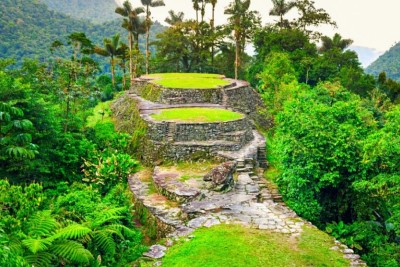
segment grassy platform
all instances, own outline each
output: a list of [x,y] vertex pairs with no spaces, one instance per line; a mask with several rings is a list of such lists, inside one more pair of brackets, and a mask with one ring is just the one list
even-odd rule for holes
[[223,79],[223,75],[214,74],[192,73],[164,73],[162,74],[154,74],[145,76],[154,79],[154,83],[158,84],[167,88],[188,89],[211,89],[221,87],[229,84],[229,81]]
[[334,245],[332,238],[319,230],[304,226],[304,230],[300,237],[294,238],[286,235],[253,229],[246,228],[238,225],[218,225],[210,228],[201,228],[195,231],[193,239],[173,246],[162,261],[165,267],[178,266],[183,267],[187,266],[196,267],[213,267],[228,266],[237,267],[244,266],[249,267],[272,266],[277,267],[298,266],[333,266],[338,267],[349,266],[349,261],[344,259],[342,253],[329,249]]
[[230,121],[240,119],[244,117],[244,115],[239,113],[223,109],[213,108],[175,108],[171,109],[163,109],[160,113],[151,115],[152,118],[158,121],[165,121],[188,122],[219,122]]

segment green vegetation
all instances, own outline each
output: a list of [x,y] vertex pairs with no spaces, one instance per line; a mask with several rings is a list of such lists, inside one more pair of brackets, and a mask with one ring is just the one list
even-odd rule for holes
[[186,73],[166,73],[164,74],[153,74],[146,76],[152,78],[156,78],[153,82],[160,85],[168,88],[189,89],[211,89],[221,87],[229,84],[230,82],[221,78],[223,78],[223,76],[215,74]]
[[66,2],[65,0],[41,0],[51,9],[55,11],[60,13],[65,14],[74,18],[81,19],[89,20],[95,23],[101,23],[112,20],[115,20],[118,16],[114,11],[117,6],[114,0],[84,0],[70,1]]
[[173,109],[162,109],[159,113],[150,115],[152,118],[158,121],[166,121],[189,122],[218,122],[236,120],[240,119],[244,117],[242,114],[223,109],[211,108],[175,108]]
[[[52,11],[41,1],[17,0],[1,0],[0,8],[0,151],[0,266],[56,266],[60,265],[119,266],[132,266],[143,250],[141,236],[133,224],[130,196],[126,183],[127,176],[139,169],[140,148],[149,145],[145,138],[147,127],[130,95],[125,95],[110,105],[109,101],[128,86],[128,66],[131,80],[146,72],[200,72],[221,73],[229,77],[246,78],[260,94],[267,108],[258,114],[273,126],[268,133],[268,156],[271,167],[265,174],[277,183],[285,201],[294,210],[352,248],[371,266],[400,266],[400,144],[399,119],[400,83],[395,81],[399,44],[395,46],[368,69],[375,77],[364,72],[355,53],[347,49],[352,41],[337,34],[324,36],[312,30],[321,24],[335,25],[326,11],[315,6],[315,1],[272,1],[273,7],[269,15],[278,17],[275,22],[262,28],[258,13],[251,10],[250,0],[231,0],[225,11],[229,22],[225,25],[215,26],[215,7],[220,1],[192,1],[197,16],[195,20],[186,20],[183,13],[170,12],[167,30],[156,22],[152,24],[144,7],[133,7],[127,3],[117,11],[119,19],[97,25]],[[280,235],[220,225],[215,231],[200,229],[195,239],[172,249],[165,263],[191,265],[201,262],[190,257],[218,251],[225,257],[222,265],[251,265],[249,254],[264,262],[271,256],[276,256],[275,266],[290,264],[290,260],[303,265],[329,265],[332,251],[317,251],[321,236],[306,229],[299,240],[288,240]],[[43,0],[54,10],[60,10],[73,16],[106,19],[116,16],[114,9],[95,16],[96,11],[115,7],[114,1],[78,1]],[[244,115],[218,109],[185,110],[177,108],[155,116],[166,116],[160,120],[203,122],[238,119]],[[214,88],[228,84],[218,74],[161,74],[165,87]],[[178,165],[182,180],[199,175],[204,170],[191,172],[191,164],[185,167]],[[243,48],[250,40],[255,49],[255,57],[247,56]],[[150,88],[145,96],[149,99],[157,99],[161,89]],[[114,112],[115,120],[109,118],[109,108],[117,107],[120,112]],[[144,50],[144,40],[151,25],[150,41]],[[156,222],[152,221],[150,235],[156,237]],[[142,0],[146,7],[162,2]],[[208,259],[205,266],[214,265],[214,260]],[[215,256],[215,265],[223,260]],[[199,252],[190,254],[186,248]]]
[[101,123],[110,123],[111,121],[111,112],[110,105],[113,101],[105,101],[107,102],[102,102],[97,105],[96,106],[93,110],[93,115],[87,117],[87,127],[94,127],[96,124]]
[[397,43],[393,46],[386,52],[370,65],[366,68],[366,72],[375,76],[378,76],[380,73],[385,72],[388,78],[395,80],[399,82],[400,80],[400,69],[399,65],[400,59],[400,43]]
[[216,267],[219,266],[258,266],[338,266],[349,266],[349,262],[343,258],[341,253],[329,249],[334,245],[332,237],[308,226],[304,226],[304,230],[300,237],[296,238],[291,238],[286,235],[253,229],[246,228],[238,225],[219,225],[209,228],[202,228],[198,229],[193,233],[194,238],[189,241],[183,241],[169,249],[163,261],[163,266],[169,267],[172,266],[200,266]]

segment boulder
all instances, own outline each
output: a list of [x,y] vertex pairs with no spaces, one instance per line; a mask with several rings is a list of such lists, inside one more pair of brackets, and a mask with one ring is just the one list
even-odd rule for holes
[[203,180],[211,182],[210,189],[217,191],[226,191],[233,187],[233,183],[234,185],[233,174],[236,169],[236,162],[234,161],[229,161],[221,164],[216,167],[204,176]]

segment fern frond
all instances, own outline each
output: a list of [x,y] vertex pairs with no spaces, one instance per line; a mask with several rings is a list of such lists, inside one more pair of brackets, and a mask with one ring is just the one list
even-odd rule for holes
[[113,236],[112,238],[112,233],[108,231],[98,231],[94,233],[93,238],[94,240],[96,245],[102,250],[108,254],[114,255],[115,253],[116,246]]
[[49,238],[53,240],[60,238],[65,239],[75,239],[80,238],[90,233],[92,230],[87,227],[83,226],[79,224],[72,224],[58,230],[54,235]]
[[29,266],[40,267],[44,267],[51,266],[51,261],[53,256],[51,253],[45,252],[41,252],[34,254],[25,256],[24,258],[26,262],[27,262]]
[[61,240],[52,246],[50,249],[54,254],[65,259],[74,263],[89,263],[89,261],[93,259],[93,255],[86,249],[85,249],[83,245],[75,241],[71,240]]
[[111,229],[120,234],[117,235],[121,237],[121,238],[128,237],[134,237],[138,235],[138,232],[133,230],[129,228],[124,225],[120,224],[112,224],[107,226],[108,229]]
[[46,239],[33,239],[32,238],[28,239],[22,240],[22,244],[30,251],[34,254],[35,254],[38,252],[46,250],[51,244],[51,241],[50,241]]
[[44,211],[39,211],[29,219],[28,223],[29,227],[28,235],[32,237],[36,237],[49,236],[55,229],[59,227],[59,223],[56,220],[56,219],[51,216],[51,212],[50,210],[46,210]]
[[96,216],[91,216],[97,219],[94,220],[89,222],[93,229],[94,228],[98,227],[108,222],[110,222],[118,220],[123,218],[122,214],[127,211],[127,208],[125,207],[120,207],[116,208],[112,208],[108,210],[103,211],[99,214],[92,214]]

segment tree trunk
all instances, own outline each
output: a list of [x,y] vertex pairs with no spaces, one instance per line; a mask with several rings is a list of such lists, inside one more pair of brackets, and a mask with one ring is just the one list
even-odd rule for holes
[[115,89],[115,71],[114,64],[115,64],[113,56],[111,54],[111,63],[110,61],[111,65],[111,69],[112,83],[112,84]]
[[235,79],[238,79],[238,69],[240,65],[240,41],[238,38],[236,41],[235,61]]
[[[213,72],[214,72],[214,56],[215,50],[214,52],[215,47],[214,42],[214,36],[213,36],[212,40],[211,55],[211,64]],[[212,17],[211,21],[210,25],[211,23],[212,33],[214,34],[215,26],[214,28],[215,18],[215,5],[213,5],[212,8]]]
[[146,15],[147,13],[146,20],[146,75],[150,74],[149,73],[149,54],[150,56],[149,47],[149,40],[150,22],[149,11],[149,7],[147,4],[147,10]]
[[131,86],[132,86],[134,82],[133,69],[133,60],[132,55],[133,45],[132,34],[130,31],[128,34],[129,52],[129,62],[130,78],[130,82]]
[[123,66],[123,90],[127,89],[126,88],[126,66],[124,61]]

